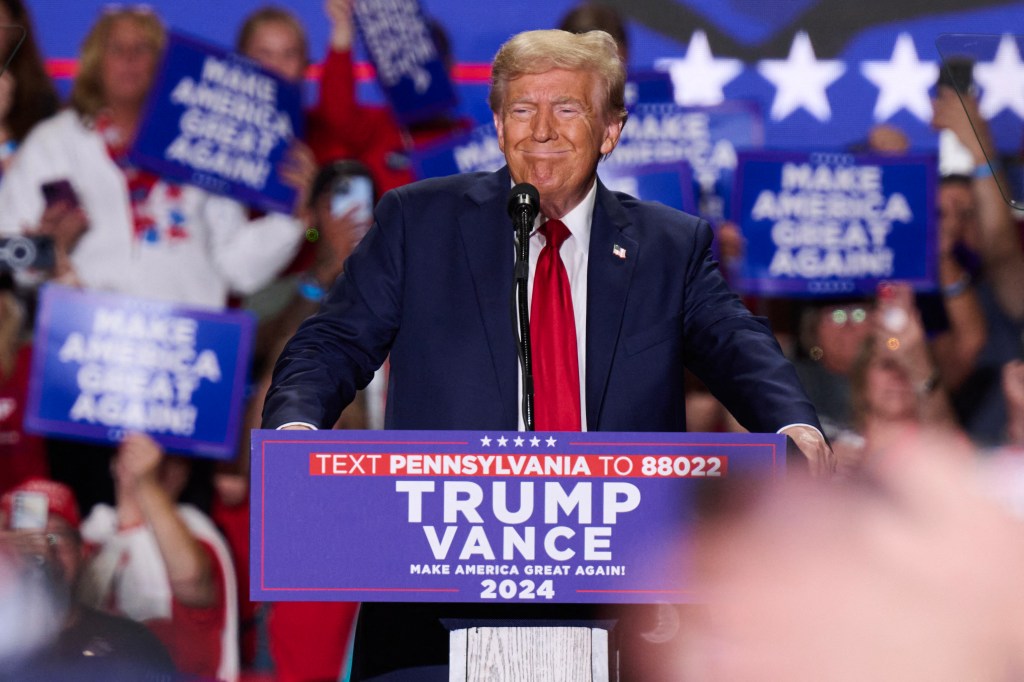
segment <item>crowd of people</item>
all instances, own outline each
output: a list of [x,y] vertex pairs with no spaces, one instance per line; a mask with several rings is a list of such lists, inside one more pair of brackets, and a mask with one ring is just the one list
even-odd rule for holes
[[[261,669],[284,681],[336,680],[344,673],[358,605],[345,603],[249,602],[248,431],[258,428],[275,361],[302,321],[313,314],[371,224],[358,207],[337,213],[330,202],[338,182],[368,179],[374,198],[415,180],[407,155],[418,146],[471,129],[473,122],[454,114],[403,127],[386,107],[361,104],[355,93],[353,0],[324,1],[329,39],[314,102],[305,113],[304,139],[295,139],[279,172],[298,196],[292,213],[261,212],[226,196],[172,181],[136,165],[129,156],[168,34],[157,12],[146,6],[104,8],[84,39],[70,96],[62,104],[46,72],[23,0],[0,0],[0,24],[24,27],[26,36],[0,81],[0,236],[28,234],[52,238],[55,264],[45,272],[0,273],[0,680],[86,679],[111,680],[238,679]],[[945,445],[965,459],[1000,460],[1024,454],[1024,256],[1019,223],[1000,191],[998,156],[973,99],[940,85],[933,101],[935,129],[952,131],[974,161],[973,172],[942,176],[937,190],[937,290],[916,294],[903,282],[884,283],[874,296],[776,305],[769,308],[781,345],[790,355],[838,458],[837,479],[888,481],[887,464],[907,438],[922,431],[946,434]],[[170,453],[145,434],[130,434],[118,445],[104,446],[33,435],[22,424],[29,382],[35,293],[43,281],[217,310],[243,306],[259,316],[253,364],[237,458],[215,463]],[[302,83],[311,60],[305,28],[288,9],[268,6],[248,14],[238,30],[236,50],[287,81]],[[687,399],[689,431],[740,428],[692,376]],[[572,33],[607,28],[627,57],[624,24],[607,6],[585,5],[562,22]],[[383,388],[375,380],[343,414],[336,428],[380,428]],[[731,517],[718,523],[766,554],[776,550],[757,540],[757,524]],[[885,126],[867,141],[876,153],[905,153],[899,131]],[[739,257],[744,245],[733,225],[718,225],[723,261]],[[708,541],[709,562],[726,563],[735,549]],[[716,583],[760,584],[737,571],[716,574]],[[725,666],[687,653],[682,668]],[[12,49],[18,34],[0,32],[0,60]],[[74,190],[47,197],[42,188],[59,180]],[[923,467],[919,444],[902,467]],[[802,513],[819,511],[820,500],[809,492]],[[728,634],[739,638],[750,621],[737,618]],[[447,62],[444,32],[436,23],[432,29]],[[870,500],[853,500],[870,514]]]

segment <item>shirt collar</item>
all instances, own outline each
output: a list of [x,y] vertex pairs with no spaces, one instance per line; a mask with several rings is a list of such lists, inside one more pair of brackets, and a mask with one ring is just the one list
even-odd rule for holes
[[[588,252],[589,246],[593,215],[596,202],[596,194],[597,182],[596,177],[590,189],[581,202],[561,219],[575,239],[577,248],[584,254]],[[534,232],[541,225],[541,217],[539,215],[535,223]]]

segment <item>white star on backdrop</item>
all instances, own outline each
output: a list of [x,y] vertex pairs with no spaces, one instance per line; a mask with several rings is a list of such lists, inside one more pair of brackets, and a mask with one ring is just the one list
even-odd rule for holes
[[521,437],[516,437],[513,442],[514,442],[515,447],[522,447],[524,443],[524,439]]
[[539,446],[540,442],[540,439],[536,437],[531,437],[530,442],[531,446],[535,447]]
[[506,437],[502,436],[497,439],[498,446],[503,447],[507,446],[508,440]]
[[800,31],[795,36],[786,60],[760,60],[757,67],[760,74],[775,86],[776,91],[771,110],[771,119],[783,120],[798,109],[803,108],[820,121],[828,121],[831,117],[831,110],[825,90],[846,71],[841,60],[817,60],[808,33]]
[[724,86],[738,76],[744,69],[741,59],[714,58],[704,31],[698,30],[692,36],[684,58],[668,58],[658,59],[655,64],[655,68],[668,72],[672,79],[676,103],[685,106],[708,106],[720,104],[725,99],[723,91]]
[[491,442],[491,438],[488,436],[483,436],[485,437],[481,438],[481,443],[483,447],[489,447]]
[[979,103],[979,113],[986,119],[993,117],[1005,109],[1010,109],[1020,118],[1024,118],[1024,66],[1016,40],[1013,36],[1009,34],[1002,36],[993,62],[976,62],[974,69],[975,80],[982,89],[981,99]]
[[913,38],[909,33],[903,32],[897,37],[891,57],[888,61],[864,61],[861,65],[861,74],[880,90],[874,109],[874,120],[879,121],[887,120],[899,111],[905,109],[922,121],[929,122],[932,116],[932,108],[929,90],[935,83],[938,75],[938,66],[935,62],[919,61]]
[[555,438],[551,437],[550,437],[546,439],[546,442],[549,447],[553,447],[555,446],[557,442]]

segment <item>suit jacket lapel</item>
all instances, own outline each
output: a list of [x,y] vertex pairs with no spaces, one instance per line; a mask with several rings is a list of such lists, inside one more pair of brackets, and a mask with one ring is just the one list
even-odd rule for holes
[[631,221],[616,197],[601,184],[599,179],[591,232],[587,281],[586,409],[588,430],[599,430],[599,420],[612,363],[619,340],[627,296],[639,250],[639,243],[629,235]]
[[466,192],[466,202],[458,217],[460,232],[474,283],[476,299],[479,307],[502,401],[501,412],[510,429],[514,429],[517,423],[518,363],[512,319],[512,286],[514,259],[514,232],[505,208],[512,181],[506,168],[484,177]]

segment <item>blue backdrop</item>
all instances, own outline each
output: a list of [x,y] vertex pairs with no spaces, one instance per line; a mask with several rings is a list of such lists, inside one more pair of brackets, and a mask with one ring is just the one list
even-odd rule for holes
[[[628,17],[632,68],[673,67],[689,103],[708,104],[721,97],[754,101],[766,115],[766,143],[775,148],[845,148],[864,139],[867,129],[876,121],[890,121],[909,133],[916,149],[934,149],[935,137],[928,125],[927,86],[934,83],[939,56],[934,40],[943,33],[1024,33],[1024,3],[987,0],[799,0],[768,2],[754,0],[610,0]],[[468,2],[464,0],[425,0],[423,8],[449,28],[455,60],[461,64],[487,64],[500,43],[513,33],[527,29],[553,27],[574,3],[568,0],[524,0],[508,3]],[[242,16],[263,3],[221,0],[159,0],[150,4],[173,26],[226,46],[232,44]],[[57,59],[72,59],[85,32],[105,3],[98,0],[30,0],[46,56]],[[320,60],[328,34],[320,0],[303,0],[288,3],[309,28],[313,59]],[[461,79],[458,85],[462,111],[478,119],[487,120],[486,85],[476,80]],[[993,118],[1004,139],[1018,140],[1024,107],[1019,96],[1014,104],[1003,103]],[[368,83],[361,96],[379,100],[379,93]],[[1020,67],[1020,52],[1007,63]]]

